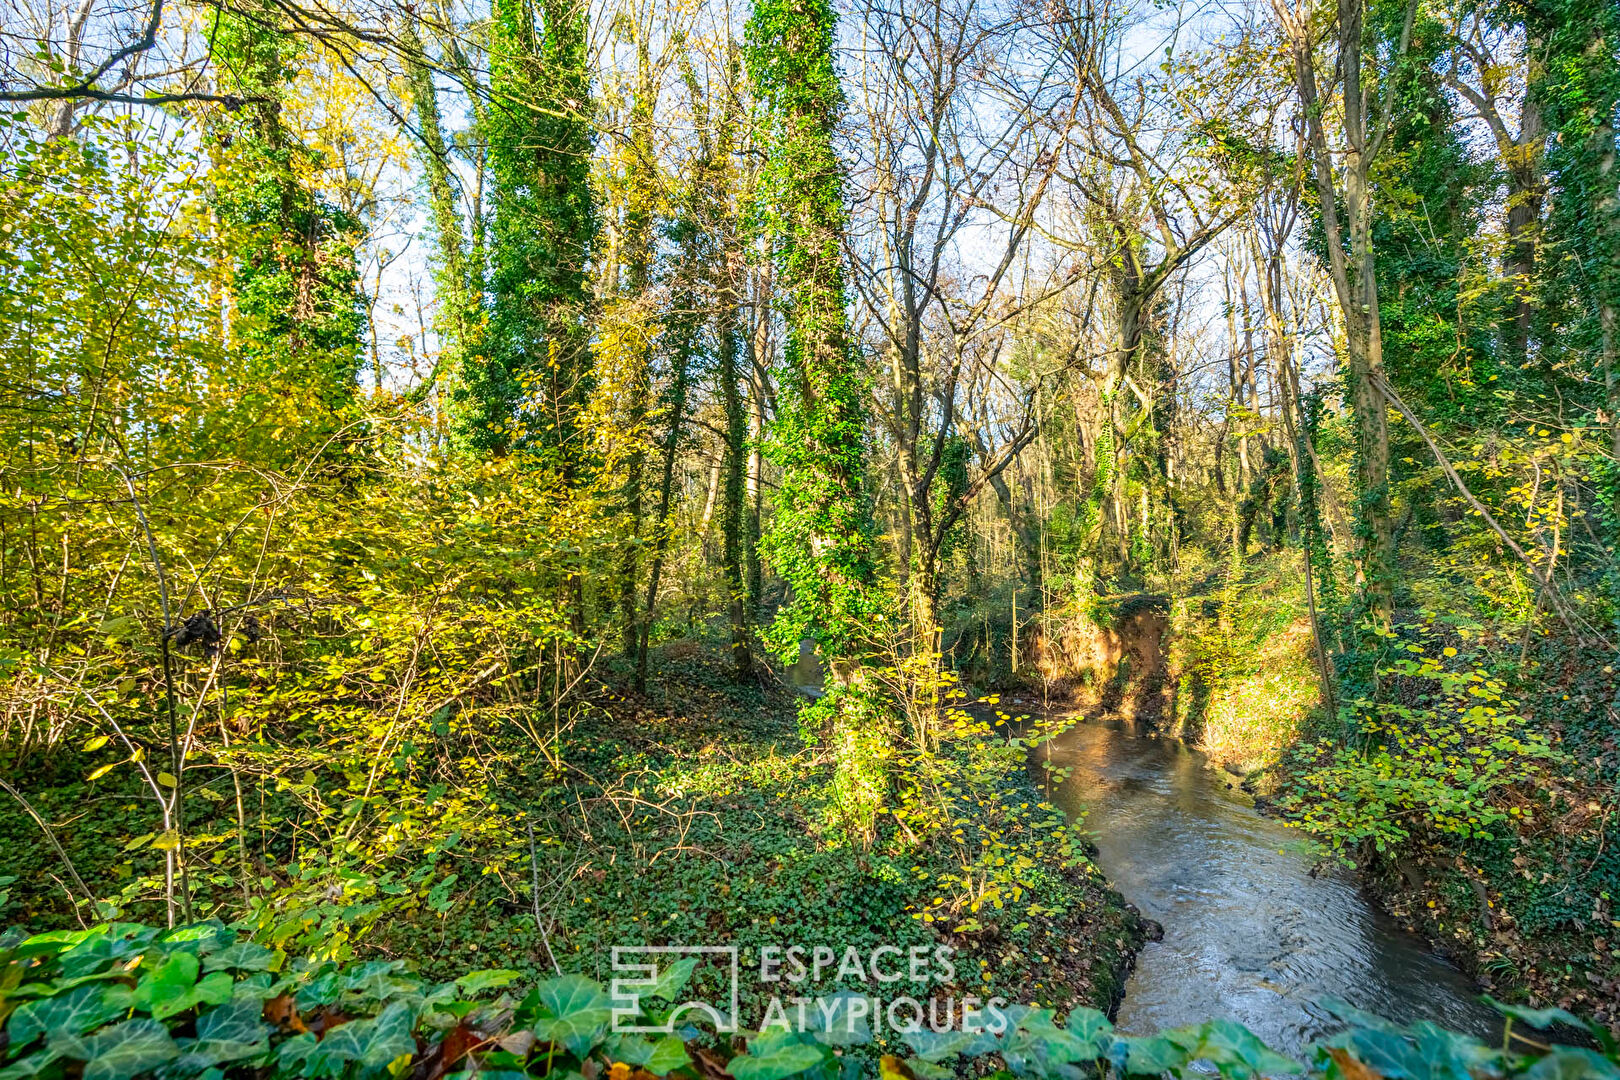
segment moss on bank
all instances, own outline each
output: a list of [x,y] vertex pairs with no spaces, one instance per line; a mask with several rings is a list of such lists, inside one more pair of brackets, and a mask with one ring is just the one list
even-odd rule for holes
[[1176,685],[1174,717],[1166,729],[1208,754],[1213,761],[1244,775],[1270,769],[1299,738],[1319,700],[1319,680],[1303,590],[1300,553],[1284,550],[1250,561],[1243,581],[1218,583],[1174,602],[1169,652],[1170,677]]

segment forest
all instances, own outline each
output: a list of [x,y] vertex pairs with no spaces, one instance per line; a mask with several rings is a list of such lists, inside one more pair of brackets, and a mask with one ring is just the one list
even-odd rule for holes
[[1620,4],[1590,0],[2,0],[0,32],[0,1080],[525,1080],[943,1080],[1312,1075],[1330,1080],[1620,1077]]

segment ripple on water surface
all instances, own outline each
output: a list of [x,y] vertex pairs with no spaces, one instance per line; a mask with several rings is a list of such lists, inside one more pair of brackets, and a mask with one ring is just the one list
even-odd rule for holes
[[1051,793],[1055,802],[1070,812],[1085,810],[1103,871],[1124,897],[1165,928],[1164,940],[1144,946],[1126,990],[1117,1023],[1124,1033],[1141,1034],[1217,1016],[1242,1022],[1279,1051],[1294,1053],[1339,1025],[1315,1002],[1330,995],[1403,1024],[1425,1019],[1491,1040],[1502,1027],[1468,979],[1364,899],[1353,877],[1332,869],[1312,878],[1312,860],[1298,850],[1299,834],[1255,812],[1246,800],[1233,793],[1199,754],[1173,741],[1138,737],[1117,725],[1082,723],[1042,749],[1055,766],[1071,766],[1073,773]]

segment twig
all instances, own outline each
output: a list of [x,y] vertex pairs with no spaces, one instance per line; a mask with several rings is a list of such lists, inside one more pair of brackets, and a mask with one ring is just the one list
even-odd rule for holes
[[[1483,503],[1472,494],[1427,430],[1403,401],[1378,373],[1372,372],[1365,377],[1414,428],[1427,445],[1448,478],[1495,534],[1526,566],[1541,585],[1550,603],[1581,646],[1590,643],[1565,605],[1561,593],[1551,575],[1543,571],[1505,531]],[[1613,648],[1612,644],[1594,631],[1597,640],[1606,647]]]
[[[183,762],[179,738],[170,641],[174,631],[165,572],[147,516],[129,475],[120,468],[113,466],[124,482],[147,542],[148,552],[158,579],[163,622],[160,644],[169,728],[169,745],[173,783],[172,794],[169,798],[171,826],[175,839],[175,846],[167,853],[172,864],[178,867],[181,892],[181,907],[186,922],[191,922],[193,917],[184,847]],[[173,917],[173,873],[171,869],[168,903],[171,926]]]
[[536,843],[532,823],[526,819],[530,853],[533,909],[537,929],[541,936],[544,947],[555,971],[560,976],[562,972],[552,950],[541,913],[538,864]]
[[22,794],[4,779],[0,779],[0,787],[17,800],[41,829],[50,844],[62,861],[67,871],[75,883],[90,903],[92,914],[96,913],[100,901],[80,876],[71,860],[51,829],[42,817]]

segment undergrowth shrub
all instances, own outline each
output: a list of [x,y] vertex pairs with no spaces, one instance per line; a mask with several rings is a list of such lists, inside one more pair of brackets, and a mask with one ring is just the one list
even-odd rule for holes
[[1481,669],[1448,670],[1442,662],[1458,652],[1449,646],[1436,658],[1414,644],[1406,647],[1413,655],[1384,667],[1383,675],[1404,681],[1393,701],[1356,700],[1348,704],[1352,719],[1347,737],[1337,742],[1323,738],[1297,749],[1293,785],[1277,802],[1289,819],[1336,853],[1394,852],[1423,838],[1446,837],[1455,840],[1489,839],[1518,823],[1529,824],[1528,811],[1504,796],[1510,788],[1533,783],[1563,757],[1541,732],[1532,729],[1516,711],[1517,702],[1504,697],[1505,684]]
[[[643,994],[624,998],[583,975],[560,975],[522,991],[515,970],[478,970],[435,984],[414,975],[405,960],[342,963],[295,958],[257,944],[215,921],[164,931],[129,923],[102,924],[87,930],[0,937],[0,1080],[192,1080],[300,1078],[304,1080],[581,1077],[624,1079],[675,1076],[685,1080],[849,1080],[869,1070],[870,1000],[850,992],[831,995],[797,1027],[786,1010],[782,1022],[720,1042],[680,1018],[696,958],[673,962]],[[1053,1011],[1018,1004],[986,1011],[983,1023],[940,1032],[920,1023],[877,1063],[884,1079],[945,1080],[957,1072],[1043,1080],[1135,1075],[1253,1077],[1295,1074],[1349,1080],[1525,1076],[1534,1080],[1620,1077],[1619,1047],[1601,1025],[1584,1025],[1564,1010],[1498,1006],[1510,1020],[1502,1049],[1422,1022],[1402,1029],[1337,1002],[1325,1002],[1350,1028],[1312,1049],[1305,1063],[1281,1056],[1233,1021],[1216,1020],[1146,1036],[1122,1036],[1097,1009],[1073,1008],[1061,1024]],[[1539,1029],[1557,1021],[1588,1031],[1600,1050],[1512,1040],[1514,1020]],[[618,1020],[629,1020],[660,1035],[626,1033]]]

